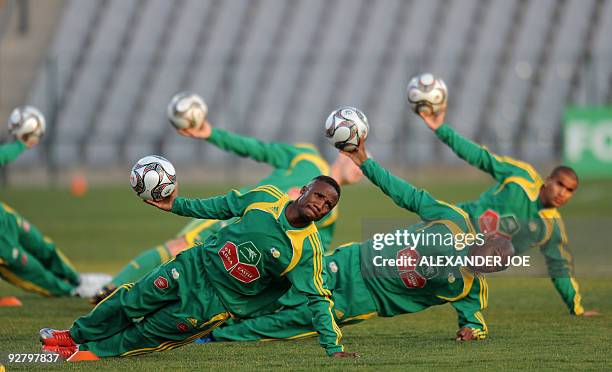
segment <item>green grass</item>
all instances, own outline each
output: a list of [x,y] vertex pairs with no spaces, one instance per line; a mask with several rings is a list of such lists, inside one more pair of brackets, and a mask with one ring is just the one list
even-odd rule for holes
[[[59,364],[52,367],[82,370],[95,368],[145,370],[190,369],[296,369],[309,370],[321,368],[346,369],[473,369],[611,369],[612,356],[609,350],[612,339],[612,262],[606,235],[612,225],[612,195],[606,192],[612,184],[604,182],[585,182],[571,204],[562,210],[570,235],[585,307],[598,309],[604,315],[591,319],[570,317],[548,279],[536,274],[544,271],[536,268],[534,276],[515,270],[510,274],[490,278],[490,304],[485,316],[490,328],[490,339],[476,343],[457,343],[452,339],[457,326],[454,310],[447,305],[394,318],[378,318],[344,329],[344,342],[348,350],[361,352],[362,357],[355,360],[334,360],[325,358],[315,338],[292,342],[190,345],[174,351],[124,359],[107,359],[96,363]],[[113,273],[140,251],[155,245],[176,233],[188,220],[160,212],[139,201],[127,187],[91,189],[84,198],[74,198],[67,191],[32,188],[3,190],[1,198],[51,237],[81,271],[102,271]],[[0,352],[38,352],[37,330],[45,326],[67,328],[74,319],[90,310],[87,302],[77,299],[49,299],[26,293],[0,282],[0,295],[17,295],[25,305],[20,308],[0,308]],[[405,218],[407,222],[416,221],[415,217],[398,208],[371,187],[365,184],[344,189],[335,244],[361,239],[361,225],[377,218]],[[453,202],[475,198],[487,183],[459,181],[424,184],[436,197]],[[181,193],[186,196],[205,196],[224,191],[224,186],[193,187],[182,187]],[[537,251],[531,251],[536,264],[542,264]],[[33,364],[19,367],[12,363],[8,368],[32,368]]]

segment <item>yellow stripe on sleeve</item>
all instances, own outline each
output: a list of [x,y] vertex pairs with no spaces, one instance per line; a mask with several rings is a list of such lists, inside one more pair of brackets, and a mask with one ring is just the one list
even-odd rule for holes
[[313,251],[313,282],[318,293],[324,295],[322,283],[322,278],[320,281],[320,275],[319,273],[321,269],[319,264],[320,260],[318,255],[318,251],[316,248],[316,244],[313,240],[312,235],[309,235],[308,238]]
[[458,213],[462,216],[469,230],[468,233],[476,234],[475,233],[476,231],[472,223],[468,214],[462,209],[454,205],[445,202],[440,200],[435,200],[439,203],[448,207],[452,209]]
[[488,304],[488,288],[485,277],[478,276],[479,284],[479,294],[480,308],[483,309],[487,308]]
[[533,245],[538,247],[543,245],[548,242],[552,235],[554,228],[552,220],[554,214],[554,210],[548,209],[544,209],[538,212],[538,213],[544,223],[545,232],[544,233],[544,237],[538,242]]
[[486,147],[482,146],[494,156],[494,158],[500,162],[502,162],[510,164],[525,171],[534,181],[538,182],[542,182],[541,178],[535,169],[529,164],[515,159],[508,156],[501,156],[491,153]]
[[313,249],[314,273],[314,282],[316,287],[320,294],[327,296],[331,296],[331,292],[325,288],[323,284],[322,273],[323,256],[322,251],[321,244],[319,239],[318,234],[312,234],[308,236]]
[[256,202],[249,205],[245,210],[243,214],[245,214],[251,210],[260,210],[273,215],[275,219],[279,218],[285,205],[290,201],[287,195],[283,195],[283,196],[275,201],[271,202]]
[[505,179],[495,192],[496,195],[503,190],[509,183],[514,183],[520,186],[527,195],[530,200],[533,201],[537,200],[542,185],[542,181],[536,181],[534,182],[522,177],[516,176],[512,176]]
[[326,175],[330,175],[330,168],[328,163],[324,159],[317,155],[308,153],[302,153],[293,158],[290,164],[289,168],[290,170],[296,166],[299,162],[304,161],[308,161],[317,167],[321,173],[321,174]]
[[263,185],[251,190],[252,191],[260,191],[265,192],[269,194],[278,199],[283,197],[284,193],[282,193],[279,189],[274,186],[270,185]]
[[584,311],[584,309],[581,304],[581,296],[579,292],[579,287],[577,282],[574,277],[570,277],[570,282],[572,286],[574,289],[575,293],[573,301],[573,309],[575,314],[577,315],[581,315]]
[[488,307],[488,284],[486,278],[483,277],[482,281],[483,281],[485,288],[484,292],[485,308]]
[[483,327],[483,331],[488,332],[488,327],[485,322],[481,312],[479,311],[478,311],[474,313],[474,315],[478,320],[478,321],[482,323]]
[[318,234],[315,233],[308,236],[310,242],[313,250],[313,281],[317,290],[320,294],[324,295],[325,299],[329,302],[328,311],[330,315],[333,329],[336,334],[336,344],[339,344],[342,337],[342,333],[335,321],[333,314],[333,307],[334,303],[331,299],[331,292],[323,287],[322,271],[323,257],[320,240]]
[[462,293],[455,297],[447,297],[438,295],[437,297],[445,300],[451,302],[459,300],[467,296],[471,289],[473,284],[474,279],[474,275],[472,274],[466,269],[462,267],[460,271],[462,275],[464,286]]

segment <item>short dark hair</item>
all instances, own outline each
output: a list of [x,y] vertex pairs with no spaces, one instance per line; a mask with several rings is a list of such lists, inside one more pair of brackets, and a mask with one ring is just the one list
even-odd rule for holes
[[575,182],[579,182],[579,179],[574,169],[568,166],[561,165],[556,167],[552,170],[551,175],[549,176],[554,177],[561,173],[567,174],[568,175],[572,177],[577,181]]
[[333,178],[325,175],[321,175],[316,177],[309,183],[311,184],[319,181],[324,182],[330,185],[334,188],[338,195],[338,199],[340,198],[341,192],[341,188],[337,181]]

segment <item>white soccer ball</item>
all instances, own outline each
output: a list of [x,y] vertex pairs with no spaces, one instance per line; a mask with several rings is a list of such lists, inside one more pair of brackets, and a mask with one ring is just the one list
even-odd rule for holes
[[13,135],[18,139],[24,142],[34,137],[39,138],[44,134],[46,127],[46,122],[42,113],[37,109],[28,105],[15,108],[11,113],[9,117],[8,124],[9,133]]
[[350,152],[355,151],[359,145],[361,135],[367,137],[369,129],[368,119],[361,111],[353,107],[345,106],[333,111],[326,120],[325,127],[325,135],[332,145],[341,150]]
[[197,94],[189,92],[180,92],[173,96],[167,107],[167,116],[170,122],[176,129],[197,128],[202,126],[208,112],[208,107],[204,100]]
[[160,156],[154,155],[150,155],[138,160],[132,169],[130,177],[130,183],[132,188],[140,198],[147,200],[152,200],[159,201],[169,196],[174,190],[176,186],[176,174],[174,166],[166,159]]
[[418,114],[422,112],[428,114],[437,113],[446,102],[448,94],[447,88],[443,80],[435,77],[430,73],[425,73],[412,78],[408,84],[407,89],[407,98],[412,110]]

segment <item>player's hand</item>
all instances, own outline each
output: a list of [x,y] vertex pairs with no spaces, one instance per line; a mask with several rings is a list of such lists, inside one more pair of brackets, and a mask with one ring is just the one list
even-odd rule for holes
[[428,127],[433,131],[435,131],[444,123],[447,105],[446,106],[446,102],[440,109],[437,113],[430,113],[420,112],[419,115],[423,120]]
[[332,357],[337,358],[358,358],[361,356],[357,353],[353,352],[337,352],[332,354]]
[[173,206],[174,201],[178,195],[178,184],[177,184],[173,192],[167,197],[159,201],[149,200],[144,200],[146,203],[154,206],[162,210],[167,211],[171,211]]
[[363,178],[363,173],[359,167],[355,165],[349,157],[340,155],[333,164],[331,168],[331,176],[341,185],[348,185],[353,184],[359,181]]
[[602,314],[595,310],[586,310],[579,316],[586,317],[592,317],[599,316]]
[[463,327],[458,330],[458,331],[456,335],[456,341],[470,341],[475,339],[474,334],[472,329],[468,327]]
[[352,160],[357,166],[361,166],[369,157],[366,150],[365,145],[365,135],[362,135],[360,138],[359,144],[355,151],[349,152],[341,150],[340,149],[340,153],[346,156]]
[[212,133],[212,127],[210,123],[206,118],[203,123],[200,127],[196,128],[187,128],[178,130],[179,134],[184,136],[193,138],[206,139],[210,137]]
[[26,146],[26,147],[30,149],[37,145],[39,143],[40,139],[40,137],[36,136],[30,136],[26,135],[21,139],[20,139]]

